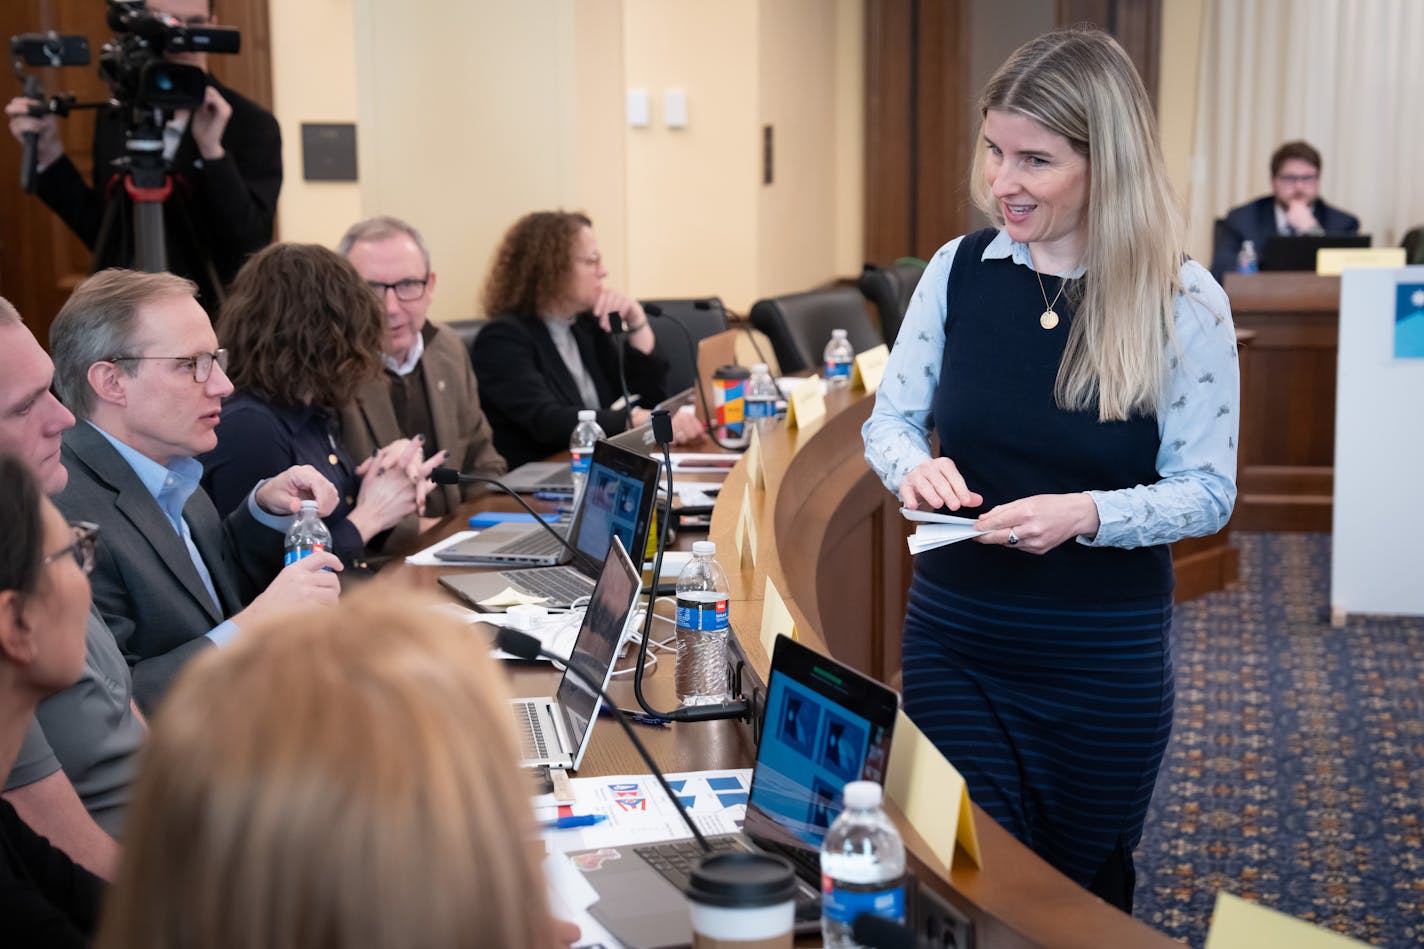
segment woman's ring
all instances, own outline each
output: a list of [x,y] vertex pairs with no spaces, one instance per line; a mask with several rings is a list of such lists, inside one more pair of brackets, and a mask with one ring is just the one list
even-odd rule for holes
[[1015,531],[1011,526],[1007,541],[1010,546],[1018,545],[1020,539],[1015,532]]

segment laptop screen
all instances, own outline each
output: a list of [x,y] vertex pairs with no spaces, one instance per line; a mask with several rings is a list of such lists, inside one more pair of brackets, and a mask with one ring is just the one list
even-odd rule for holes
[[[616,651],[631,617],[641,586],[641,573],[619,543],[610,543],[602,569],[581,624],[569,662],[590,679],[606,688],[616,659]],[[576,749],[572,765],[575,770],[579,765],[591,731],[590,724],[598,709],[599,698],[575,676],[565,671],[556,694],[556,702],[565,715],[568,734]]]
[[642,562],[659,470],[657,461],[601,440],[595,447],[576,523],[572,525],[574,545],[596,563],[604,562],[612,538],[617,537],[630,557]]
[[777,638],[768,687],[765,718],[751,789],[745,830],[750,835],[785,844],[819,849],[828,828],[842,809],[842,788],[851,780],[868,780],[884,783],[899,696],[892,690],[783,636]]

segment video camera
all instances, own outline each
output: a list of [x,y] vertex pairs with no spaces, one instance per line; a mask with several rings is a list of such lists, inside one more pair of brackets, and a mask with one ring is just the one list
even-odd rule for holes
[[202,103],[207,82],[206,74],[196,66],[171,63],[164,59],[165,54],[183,52],[233,54],[240,50],[240,32],[232,27],[189,26],[170,15],[147,10],[145,0],[110,0],[107,21],[116,36],[101,49],[98,72],[113,91],[113,98],[122,106],[141,111],[195,109]]

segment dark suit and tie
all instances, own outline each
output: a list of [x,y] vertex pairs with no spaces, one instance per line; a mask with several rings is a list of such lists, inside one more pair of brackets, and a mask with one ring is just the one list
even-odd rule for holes
[[[1237,257],[1245,240],[1251,240],[1259,257],[1267,240],[1284,232],[1278,228],[1275,197],[1268,195],[1232,209],[1223,220],[1217,222],[1214,238],[1212,274],[1219,282],[1225,273],[1235,271],[1237,264]],[[1346,236],[1358,234],[1360,223],[1356,217],[1317,199],[1310,205],[1315,218],[1324,234]]]

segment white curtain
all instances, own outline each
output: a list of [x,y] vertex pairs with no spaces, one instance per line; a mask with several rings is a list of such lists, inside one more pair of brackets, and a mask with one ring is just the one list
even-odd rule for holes
[[1269,192],[1269,157],[1279,143],[1300,138],[1309,142],[1322,152],[1322,198],[1360,218],[1362,233],[1373,234],[1374,246],[1396,246],[1409,228],[1424,225],[1424,3],[1419,0],[1206,0],[1191,193],[1191,247],[1211,247],[1212,221],[1240,203]]

